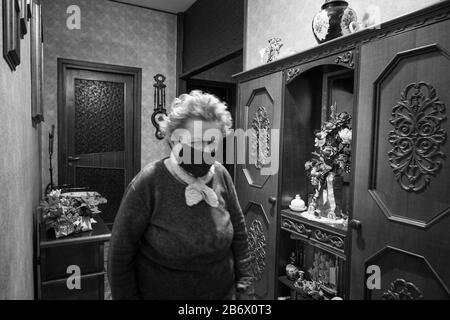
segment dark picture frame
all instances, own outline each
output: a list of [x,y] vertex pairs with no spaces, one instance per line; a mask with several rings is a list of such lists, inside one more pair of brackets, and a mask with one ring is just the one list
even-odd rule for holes
[[15,71],[17,66],[20,65],[20,40],[21,34],[20,11],[20,7],[19,0],[2,0],[3,24],[3,52],[4,58],[12,71]]
[[31,16],[30,29],[30,49],[31,71],[31,113],[32,123],[34,127],[41,122],[44,121],[43,112],[43,46],[41,10],[41,6],[40,1],[34,0],[30,0]]

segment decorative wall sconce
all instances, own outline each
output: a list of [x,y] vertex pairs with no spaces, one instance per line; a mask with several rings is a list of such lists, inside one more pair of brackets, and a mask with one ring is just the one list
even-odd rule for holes
[[164,138],[164,134],[161,131],[160,126],[162,122],[164,122],[167,116],[167,112],[165,106],[166,105],[165,92],[166,85],[164,83],[166,78],[163,74],[158,74],[154,76],[155,84],[153,85],[154,89],[154,111],[152,115],[152,122],[156,129],[155,135],[157,139],[161,140]]

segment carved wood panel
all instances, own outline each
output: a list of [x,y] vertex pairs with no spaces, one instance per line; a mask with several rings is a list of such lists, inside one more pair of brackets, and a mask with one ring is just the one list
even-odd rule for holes
[[446,177],[450,176],[450,166],[446,165],[446,156],[450,151],[447,141],[447,133],[450,128],[446,114],[446,104],[450,101],[446,81],[436,75],[436,71],[429,71],[439,69],[444,74],[450,71],[450,57],[447,50],[436,44],[432,44],[400,52],[392,56],[390,61],[382,70],[375,82],[375,140],[373,146],[372,180],[370,192],[384,214],[390,220],[423,228],[429,227],[450,212],[450,201],[441,191],[450,187],[449,181]]
[[294,218],[282,212],[281,228],[293,234],[302,238],[306,241],[321,248],[322,249],[342,257],[345,258],[346,242],[346,237],[343,235],[324,230],[319,227],[312,225],[308,222],[303,222],[304,218]]
[[[272,135],[271,129],[279,129],[281,124],[282,72],[239,84],[239,101],[237,112],[236,128],[247,132],[247,138],[244,143],[237,141],[236,159],[240,151],[245,154],[245,163],[236,163],[235,183],[240,204],[243,210],[249,235],[249,243],[253,258],[252,270],[256,280],[255,285],[255,292],[258,299],[274,299],[277,280],[275,272],[276,268],[276,242],[278,232],[277,227],[277,218],[278,174],[277,170],[272,174],[266,175],[262,174],[263,169],[270,168],[275,158],[278,162],[279,152],[279,137]],[[276,201],[268,201],[273,198]]]
[[389,161],[398,182],[405,191],[411,191],[418,192],[423,190],[430,184],[432,177],[435,177],[442,168],[442,160],[445,159],[445,155],[441,150],[441,146],[446,141],[447,135],[446,131],[441,127],[441,123],[446,119],[446,108],[443,102],[439,100],[435,88],[430,84],[423,82],[409,84],[401,93],[401,99],[394,107],[392,111],[392,117],[390,121],[394,128],[389,135],[389,141],[393,147],[389,153]]
[[[450,144],[447,137],[450,127],[445,110],[450,102],[450,19],[446,18],[435,24],[423,26],[385,39],[364,44],[361,49],[358,91],[358,106],[355,132],[354,191],[353,218],[361,222],[362,228],[352,234],[350,299],[416,298],[433,299],[448,299],[450,295],[449,245],[450,209],[450,163],[445,157],[450,154]],[[369,289],[366,282],[368,278],[366,271],[368,266],[379,266],[381,274],[381,289]]]
[[262,87],[253,90],[245,106],[245,118],[247,119],[244,128],[248,135],[248,144],[245,145],[245,154],[248,156],[246,164],[244,166],[244,172],[249,184],[256,187],[262,188],[270,176],[261,174],[261,169],[271,164],[271,135],[272,123],[274,115],[274,101],[272,96],[266,88]]
[[423,300],[424,298],[419,288],[412,283],[407,281],[403,279],[397,279],[390,285],[388,291],[384,292],[382,296],[383,300]]
[[271,223],[264,208],[261,204],[254,202],[250,202],[243,208],[243,212],[246,219],[249,249],[252,260],[250,265],[250,269],[255,281],[255,289],[257,297],[264,299],[269,293],[270,286],[271,266],[272,260],[269,243],[270,245],[271,232],[270,234]]
[[256,281],[260,281],[265,271],[266,267],[266,249],[267,243],[266,239],[263,225],[260,220],[254,220],[251,225],[248,231],[249,247],[253,262],[251,268],[253,276]]
[[270,119],[267,111],[264,106],[260,106],[255,113],[252,122],[252,130],[253,128],[251,143],[251,154],[255,162],[255,168],[260,169],[267,165],[269,161],[270,152],[271,132],[270,134],[271,124]]
[[371,266],[377,266],[380,271],[379,277],[381,288],[366,288],[366,298],[378,300],[406,300],[439,299],[446,299],[450,298],[450,292],[445,283],[444,283],[432,264],[424,257],[417,254],[396,248],[387,246],[375,254],[366,261],[366,267]]

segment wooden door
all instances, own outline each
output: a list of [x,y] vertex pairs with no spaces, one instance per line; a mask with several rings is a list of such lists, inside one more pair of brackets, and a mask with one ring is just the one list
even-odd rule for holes
[[135,86],[135,79],[133,75],[88,69],[84,67],[71,67],[64,70],[64,76],[59,80],[63,82],[59,113],[59,184],[69,184],[72,188],[87,187],[91,190],[97,191],[107,199],[108,203],[101,208],[102,212],[101,216],[107,225],[111,226],[126,187],[138,170],[139,157],[137,148],[141,147],[134,142],[140,132],[137,115],[139,113],[135,97],[137,90]]
[[[246,155],[245,165],[240,161],[236,161],[236,174],[235,181],[239,200],[245,216],[249,237],[250,249],[254,259],[253,268],[253,274],[256,280],[255,286],[257,297],[265,300],[274,298],[276,265],[276,257],[277,215],[276,200],[278,189],[278,171],[270,175],[263,175],[262,170],[272,164],[274,169],[279,158],[279,149],[280,141],[276,131],[269,131],[270,143],[264,143],[265,135],[259,134],[265,130],[279,130],[281,123],[282,87],[282,72],[240,84],[239,92],[239,108],[237,112],[238,116],[236,127],[246,131],[254,127],[259,139],[248,139],[246,143],[237,143],[237,158],[239,158],[239,149]],[[251,161],[252,155],[255,161]]]
[[[440,22],[363,45],[361,51],[357,121],[354,203],[353,218],[360,221],[361,228],[352,232],[351,280],[351,299],[448,299],[450,282],[450,145],[449,141],[450,123],[447,119],[450,106],[450,20]],[[380,290],[376,286],[377,268],[380,272]]]

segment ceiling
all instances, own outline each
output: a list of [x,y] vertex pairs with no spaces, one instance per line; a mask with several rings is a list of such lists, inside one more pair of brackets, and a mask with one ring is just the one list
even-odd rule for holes
[[185,12],[196,0],[121,0],[117,2],[127,3],[153,9],[161,10],[173,13]]

